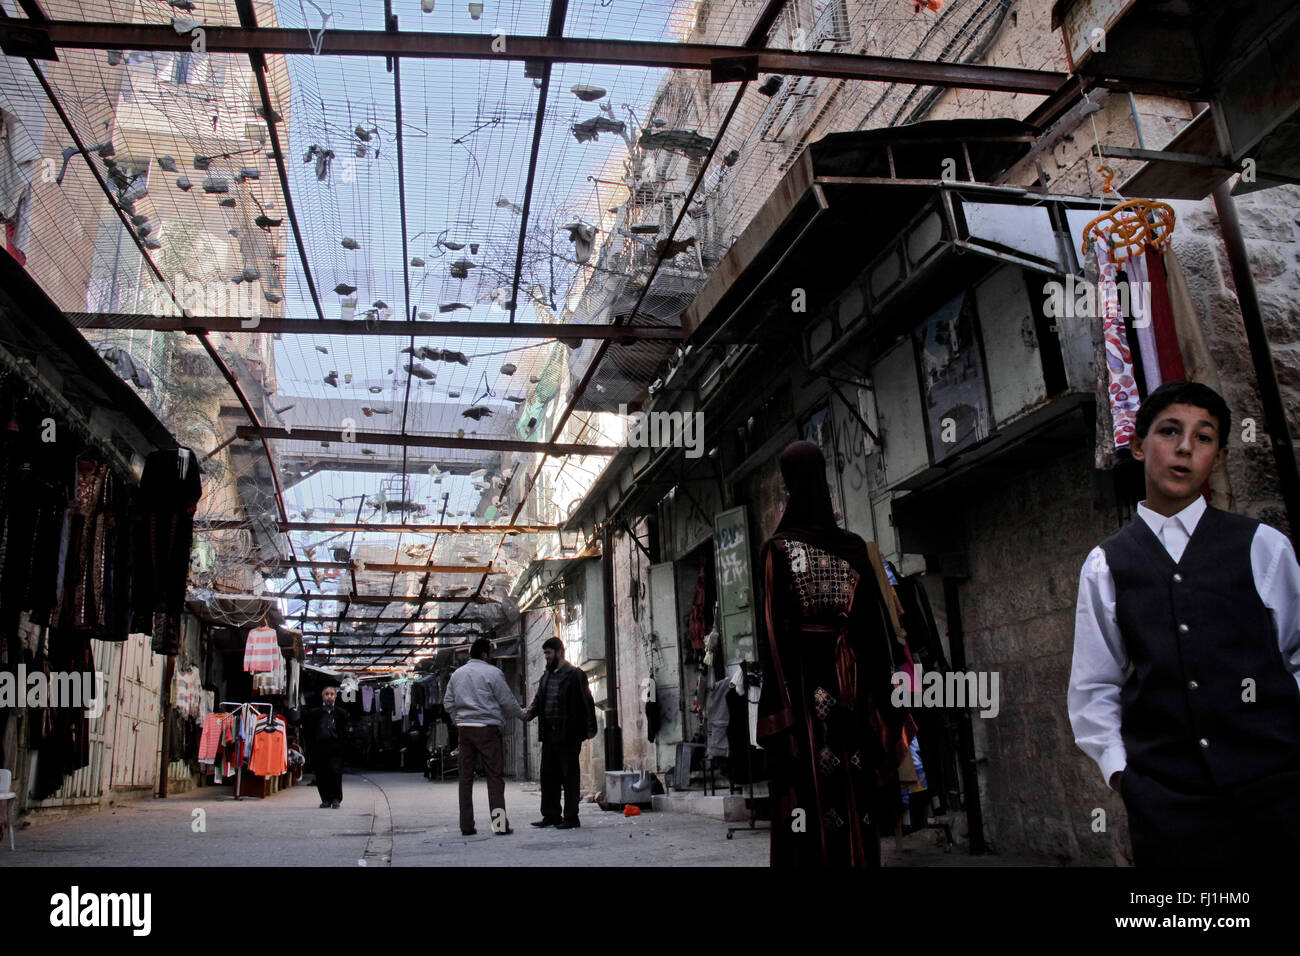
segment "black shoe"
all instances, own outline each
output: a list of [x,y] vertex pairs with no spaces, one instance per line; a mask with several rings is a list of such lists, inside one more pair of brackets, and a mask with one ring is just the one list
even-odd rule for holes
[[532,826],[541,828],[542,827],[558,827],[561,822],[559,821],[548,819],[543,819],[541,820],[532,822]]
[[467,836],[476,835],[477,833],[476,827],[468,830],[462,830],[462,835]]
[[336,809],[340,808],[340,801],[336,800],[330,804],[331,808]]
[[330,808],[331,804],[329,801],[322,801],[319,806],[321,808]]
[[572,820],[566,820],[556,825],[556,829],[563,830],[571,829],[580,827],[580,822],[576,819]]

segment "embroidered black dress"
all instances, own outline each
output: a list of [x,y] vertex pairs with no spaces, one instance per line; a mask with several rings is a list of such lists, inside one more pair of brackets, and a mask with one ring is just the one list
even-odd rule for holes
[[783,451],[781,465],[791,499],[776,534],[764,545],[762,559],[768,651],[757,735],[773,765],[771,862],[772,866],[879,866],[879,832],[892,830],[898,804],[899,727],[905,715],[889,706],[891,668],[887,641],[894,638],[863,539],[836,528],[825,479],[824,458],[815,445],[800,441]]

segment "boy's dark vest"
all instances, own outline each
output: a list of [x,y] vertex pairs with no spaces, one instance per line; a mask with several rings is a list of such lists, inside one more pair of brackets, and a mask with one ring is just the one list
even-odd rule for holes
[[[1133,669],[1121,690],[1122,734],[1130,767],[1184,792],[1202,792],[1252,781],[1300,763],[1300,688],[1284,666],[1269,613],[1255,587],[1249,551],[1259,522],[1213,508],[1206,508],[1177,565],[1140,515],[1101,544],[1116,586],[1116,617]],[[1253,701],[1247,698],[1247,678],[1254,682]]]

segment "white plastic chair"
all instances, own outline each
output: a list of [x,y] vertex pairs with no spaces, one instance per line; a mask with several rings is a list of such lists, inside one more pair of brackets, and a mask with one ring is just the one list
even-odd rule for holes
[[12,771],[5,769],[0,769],[0,802],[5,804],[5,828],[7,832],[10,849],[14,850],[14,832],[13,813],[17,800],[17,794],[10,790],[12,779]]

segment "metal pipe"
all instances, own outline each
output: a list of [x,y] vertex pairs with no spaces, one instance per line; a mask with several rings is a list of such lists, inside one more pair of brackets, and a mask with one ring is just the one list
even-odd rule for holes
[[602,575],[604,608],[604,632],[606,676],[605,770],[623,770],[622,736],[619,721],[618,692],[617,643],[614,617],[615,613],[612,522],[605,522],[602,528]]
[[1250,270],[1247,250],[1232,196],[1227,183],[1223,181],[1212,193],[1228,257],[1253,364],[1265,419],[1265,427],[1269,437],[1292,541],[1297,541],[1300,533],[1300,472],[1297,468],[1296,452],[1290,432],[1254,281]]

